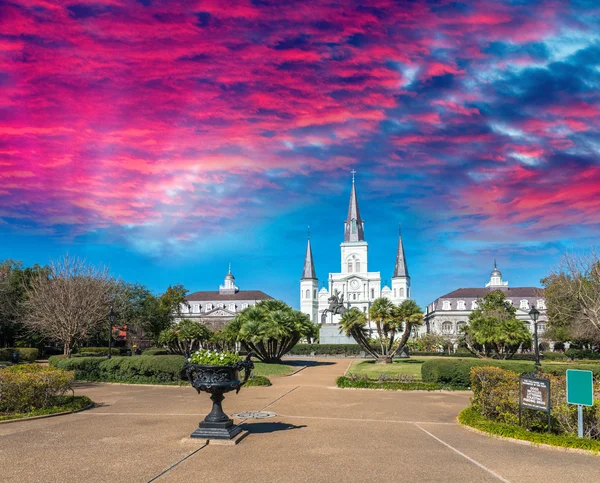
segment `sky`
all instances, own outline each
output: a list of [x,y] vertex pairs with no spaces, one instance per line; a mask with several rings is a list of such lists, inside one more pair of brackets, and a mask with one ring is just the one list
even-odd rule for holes
[[45,264],[67,252],[110,267],[115,275],[160,292],[179,282],[191,291],[218,289],[230,262],[239,288],[261,290],[298,308],[299,286],[309,225],[317,275],[321,281],[338,270],[353,168],[369,252],[369,267],[388,281],[393,272],[398,229],[401,225],[413,296],[423,306],[455,288],[485,285],[495,260],[511,286],[536,286],[566,251],[585,250],[598,243],[600,220],[600,6],[596,0],[390,1],[215,1],[99,0],[84,2],[32,0],[0,0],[0,257]]

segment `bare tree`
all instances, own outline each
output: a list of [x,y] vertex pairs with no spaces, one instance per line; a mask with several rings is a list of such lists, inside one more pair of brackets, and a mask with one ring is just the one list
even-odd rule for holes
[[47,273],[35,277],[27,289],[26,313],[25,324],[50,339],[64,343],[64,354],[69,358],[75,345],[84,342],[106,326],[110,300],[114,299],[118,286],[117,282],[109,273],[108,268],[90,265],[85,260],[67,255],[50,264]]
[[545,286],[545,294],[548,307],[549,325],[555,329],[562,328],[566,330],[573,339],[600,340],[600,260],[597,251],[592,248],[587,254],[568,254],[564,255],[557,266],[552,270],[551,275],[541,281]]

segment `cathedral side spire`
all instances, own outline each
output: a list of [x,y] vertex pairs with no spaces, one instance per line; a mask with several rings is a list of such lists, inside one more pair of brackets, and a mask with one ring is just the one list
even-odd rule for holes
[[408,270],[404,254],[404,249],[403,245],[402,236],[399,228],[398,244],[397,251],[395,267],[394,271],[393,278],[402,277],[409,277]]
[[344,242],[351,242],[364,241],[364,222],[361,220],[354,178],[355,171],[353,169],[352,174],[353,178],[347,218],[345,222],[345,227]]
[[301,280],[312,279],[317,279],[314,264],[310,240],[310,234],[309,234],[307,243],[307,247],[305,256],[303,273]]

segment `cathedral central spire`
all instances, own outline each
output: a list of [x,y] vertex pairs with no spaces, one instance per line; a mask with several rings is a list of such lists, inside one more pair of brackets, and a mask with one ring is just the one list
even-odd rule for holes
[[364,241],[364,223],[361,219],[354,179],[354,174],[356,173],[353,169],[352,174],[353,178],[347,218],[345,224],[344,242],[351,242]]

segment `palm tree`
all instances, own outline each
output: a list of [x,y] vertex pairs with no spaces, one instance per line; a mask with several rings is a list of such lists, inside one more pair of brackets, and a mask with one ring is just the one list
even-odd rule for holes
[[224,332],[229,339],[242,342],[263,362],[280,362],[282,356],[288,352],[304,337],[314,337],[316,328],[307,315],[293,309],[283,302],[275,300],[266,300],[244,310],[239,314],[225,327]]
[[344,332],[348,336],[354,338],[361,348],[377,359],[380,356],[371,348],[368,337],[367,321],[365,314],[356,308],[351,308],[343,314],[340,320],[340,332]]
[[374,301],[369,310],[369,316],[371,320],[375,321],[377,331],[382,355],[383,354],[387,354],[386,347],[384,339],[388,337],[384,334],[387,325],[392,315],[392,311],[395,305],[390,300],[384,297],[380,297]]
[[[364,313],[355,308],[348,310],[342,317],[340,321],[340,332],[345,332],[347,336],[353,337],[363,350],[372,355],[378,363],[390,363],[395,355],[403,350],[411,334],[412,327],[421,324],[423,319],[423,313],[418,305],[413,300],[406,300],[396,306],[389,299],[381,298],[375,301],[370,311],[370,316],[375,320],[380,351],[376,350],[370,343],[366,317]],[[401,332],[402,336],[396,340],[396,335]]]

